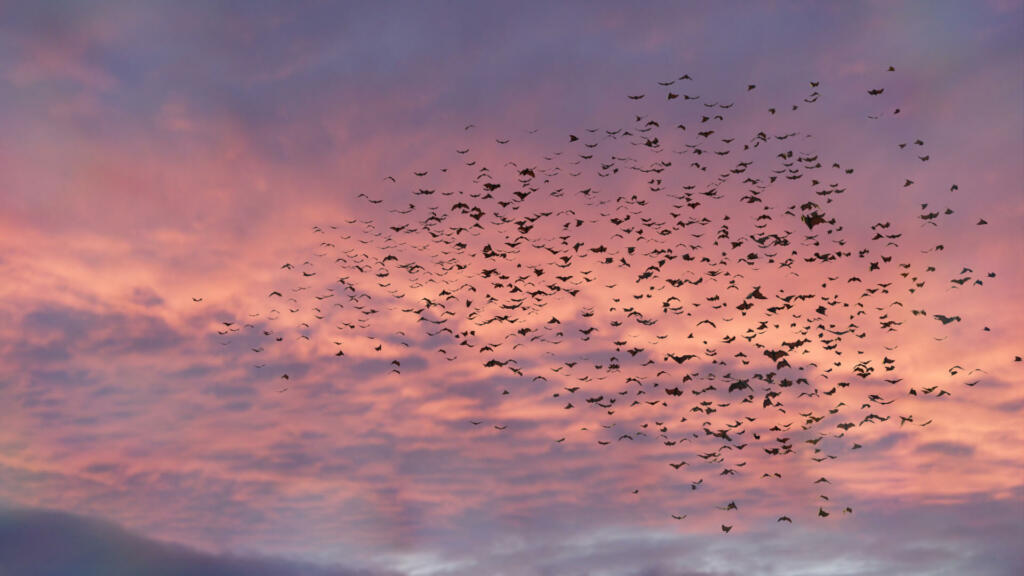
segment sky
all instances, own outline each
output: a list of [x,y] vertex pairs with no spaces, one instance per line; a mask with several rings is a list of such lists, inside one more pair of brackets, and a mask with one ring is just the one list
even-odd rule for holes
[[[1024,567],[1024,362],[1024,5],[1020,2],[429,2],[0,2],[0,460],[0,574],[177,574],[472,575],[1019,574]],[[787,147],[805,170],[819,156],[823,171],[765,189],[762,202],[799,215],[811,177],[846,191],[810,197],[831,222],[810,230],[793,216],[802,254],[814,253],[813,232],[829,250],[876,249],[875,232],[903,234],[881,250],[896,260],[878,272],[896,283],[885,310],[866,311],[902,322],[894,332],[872,324],[863,339],[789,360],[822,393],[844,379],[856,383],[828,396],[786,397],[788,412],[726,406],[698,416],[676,403],[652,419],[619,405],[614,416],[584,400],[588,391],[613,396],[631,374],[650,397],[667,400],[643,359],[656,361],[690,392],[684,369],[729,378],[777,368],[751,345],[705,343],[726,333],[696,323],[721,294],[737,335],[757,328],[760,309],[740,314],[735,301],[758,285],[767,296],[813,292],[836,302],[856,301],[872,279],[863,259],[778,267],[740,262],[746,244],[701,285],[681,288],[683,314],[670,315],[659,300],[634,304],[660,324],[609,326],[609,300],[642,290],[637,268],[603,266],[588,248],[626,246],[604,217],[612,210],[665,218],[685,184],[699,192],[743,152],[757,158],[749,173],[764,175]],[[558,212],[557,221],[538,220],[536,234],[557,237],[567,211],[588,222],[576,230],[579,296],[552,296],[538,316],[562,318],[563,344],[505,338],[514,329],[427,303],[426,273],[399,269],[426,237],[400,211],[479,201],[483,166],[505,194],[537,184],[521,213]],[[798,455],[773,460],[758,441],[724,456],[731,476],[698,456],[723,444],[704,435],[669,451],[642,424],[688,416],[697,432],[759,414],[793,429],[739,431],[797,438]],[[462,215],[471,247],[491,245],[511,256],[495,266],[554,269],[557,260],[504,234],[488,215],[479,231]],[[736,202],[748,190],[734,176],[697,208],[740,238],[761,206]],[[479,303],[493,286],[479,271],[493,264],[459,253],[467,271],[454,270]],[[846,417],[827,413],[842,398],[850,420],[874,411],[892,419],[835,433]],[[341,276],[364,301],[324,314],[312,296],[347,296]],[[443,322],[453,331],[478,330],[476,346],[497,341],[489,355],[438,332]],[[735,153],[694,155],[710,125]],[[355,273],[357,263],[378,270],[386,253],[398,254],[388,283]],[[623,156],[674,162],[666,172],[637,172]],[[700,277],[676,261],[654,280]],[[634,147],[652,119],[664,145]],[[863,355],[876,372],[859,379],[846,359]],[[911,261],[915,290],[893,265]],[[805,413],[824,416],[821,426],[799,427]],[[671,362],[664,352],[695,354],[686,365]],[[616,338],[648,348],[629,357]],[[756,151],[750,137],[761,130],[773,135]],[[624,168],[597,178],[604,161]],[[734,400],[720,383],[714,402]],[[718,227],[692,242],[709,245]],[[663,241],[645,237],[641,252]]]

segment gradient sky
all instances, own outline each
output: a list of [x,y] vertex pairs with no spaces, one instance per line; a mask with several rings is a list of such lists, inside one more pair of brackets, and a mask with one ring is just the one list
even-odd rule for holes
[[[1024,565],[1024,363],[1024,251],[1024,3],[1010,0],[975,2],[548,3],[0,2],[0,384],[0,574],[159,573],[437,575],[1019,574]],[[655,82],[687,73],[704,94],[737,101],[736,122],[749,132],[775,101],[782,111],[820,82],[813,113],[780,117],[815,135],[815,147],[857,170],[836,210],[860,229],[881,220],[907,221],[907,251],[944,244],[941,254],[910,254],[955,272],[970,265],[986,285],[955,290],[941,284],[914,297],[931,311],[964,318],[947,328],[930,319],[909,322],[892,342],[901,345],[900,375],[918,388],[941,383],[952,397],[905,400],[927,427],[874,426],[856,436],[865,448],[826,465],[835,507],[852,506],[855,514],[818,521],[815,488],[796,480],[776,489],[746,478],[693,494],[651,450],[602,449],[575,431],[599,420],[567,411],[540,385],[504,401],[494,391],[515,384],[509,373],[482,369],[479,362],[446,363],[429,339],[409,333],[400,379],[387,374],[388,362],[353,343],[345,364],[336,363],[329,345],[290,342],[256,370],[252,339],[217,335],[221,322],[268,311],[267,292],[293,286],[280,264],[302,261],[321,248],[313,229],[364,217],[387,218],[421,182],[412,173],[429,169],[434,187],[460,186],[461,146],[497,172],[510,158],[524,164],[565,147],[568,133],[620,128],[641,112],[672,120],[668,102],[643,100],[643,112],[625,94],[661,94]],[[925,203],[957,212],[938,228],[914,222]],[[925,140],[930,162],[907,161],[895,144],[917,138]],[[869,120],[879,110],[865,89],[881,87],[898,117]],[[982,368],[974,388],[948,373],[954,359],[966,371]],[[469,426],[470,418],[512,425],[502,432]],[[741,517],[713,510],[733,498],[741,504]],[[814,479],[818,470],[794,465],[786,474]],[[360,192],[386,201],[377,209],[356,198]],[[279,394],[278,372],[289,372],[288,392]],[[727,517],[737,528],[726,537],[717,528]],[[693,516],[683,524],[668,517],[669,509]],[[774,522],[784,512],[795,517],[792,527]]]

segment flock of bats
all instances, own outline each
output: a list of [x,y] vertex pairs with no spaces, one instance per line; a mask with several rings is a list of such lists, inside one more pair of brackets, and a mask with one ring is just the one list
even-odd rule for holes
[[[308,257],[283,264],[281,286],[267,295],[267,309],[248,314],[249,320],[219,319],[218,335],[256,334],[255,356],[285,341],[324,339],[337,362],[369,357],[389,360],[387,377],[404,378],[402,362],[412,351],[433,354],[449,374],[488,371],[482,382],[501,398],[525,394],[548,398],[564,411],[567,433],[551,442],[591,442],[609,449],[661,450],[667,470],[693,490],[743,474],[778,483],[799,467],[798,479],[822,489],[831,484],[824,473],[805,473],[862,446],[857,433],[866,426],[929,426],[928,404],[977,386],[985,371],[950,362],[947,378],[925,382],[900,372],[900,347],[914,334],[946,339],[963,319],[951,308],[997,274],[945,260],[942,244],[919,244],[955,218],[961,231],[987,224],[983,217],[961,215],[948,206],[963,201],[954,182],[924,193],[933,199],[911,215],[884,206],[886,200],[916,185],[913,179],[886,173],[871,178],[872,190],[849,186],[855,168],[826,157],[809,131],[785,129],[824,97],[817,81],[787,105],[761,105],[755,84],[740,90],[736,101],[707,97],[688,74],[627,98],[635,111],[619,126],[587,128],[565,135],[561,149],[535,157],[506,138],[455,148],[450,166],[384,178],[379,190],[351,197],[349,219],[311,229],[317,247]],[[915,172],[930,165],[932,155],[923,141],[910,134],[905,140],[877,142]],[[883,87],[868,86],[861,93],[862,104],[873,110],[863,126],[901,114]],[[484,413],[466,423],[467,429],[504,431],[517,422]],[[814,505],[820,517],[853,512],[822,493]],[[280,393],[301,384],[293,375],[275,373]],[[924,293],[933,306],[937,299],[950,309],[925,310]],[[460,133],[470,142],[479,131],[471,124]],[[681,521],[687,515],[670,509],[668,515]],[[879,70],[880,84],[894,69]],[[737,510],[734,499],[718,509]]]

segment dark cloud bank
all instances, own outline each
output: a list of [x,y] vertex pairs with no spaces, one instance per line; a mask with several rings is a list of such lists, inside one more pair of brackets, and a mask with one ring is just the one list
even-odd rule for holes
[[326,567],[271,558],[249,558],[205,553],[178,545],[151,540],[129,532],[112,523],[54,511],[0,509],[0,576],[300,576],[385,576],[384,572],[373,572],[341,567]]
[[[787,527],[792,533],[774,530],[739,533],[736,538],[705,534],[671,537],[644,530],[607,529],[584,535],[539,533],[527,539],[527,546],[506,549],[487,545],[486,540],[458,546],[460,553],[440,543],[438,563],[428,562],[409,573],[443,576],[494,575],[519,576],[735,576],[761,575],[882,576],[899,575],[932,576],[1006,576],[1024,573],[1024,550],[1020,549],[1022,507],[1017,496],[1010,502],[992,502],[980,495],[972,501],[946,505],[924,505],[911,510],[887,510],[888,506],[873,506],[853,522],[853,534],[812,525]],[[0,576],[166,576],[175,575],[216,576],[399,576],[394,572],[334,565],[326,566],[282,559],[211,554],[142,537],[106,521],[54,511],[0,508]]]

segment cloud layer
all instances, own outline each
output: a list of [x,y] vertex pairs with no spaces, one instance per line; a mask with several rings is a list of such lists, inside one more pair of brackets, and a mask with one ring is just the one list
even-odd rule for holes
[[278,576],[301,575],[330,576],[385,576],[385,572],[326,567],[274,559],[247,558],[203,553],[179,545],[163,543],[138,536],[110,523],[59,512],[32,510],[0,510],[0,575],[64,576],[94,574],[128,574],[216,576],[255,575]]
[[[826,5],[526,4],[504,7],[452,4],[309,4],[286,11],[274,3],[224,3],[192,8],[111,3],[54,7],[7,6],[0,35],[0,275],[0,502],[14,509],[48,508],[75,514],[7,511],[0,521],[1,573],[65,574],[73,562],[144,571],[157,564],[213,573],[311,573],[311,566],[245,558],[264,555],[407,574],[1011,574],[1022,568],[1013,543],[1024,535],[1022,499],[1024,372],[1011,358],[1023,354],[1024,233],[1021,5],[1017,2]],[[864,448],[827,465],[831,499],[856,513],[818,521],[815,488],[785,489],[823,474],[806,463],[787,464],[785,487],[742,475],[719,488],[689,489],[710,468],[674,473],[654,442],[604,449],[578,430],[599,420],[564,409],[543,384],[523,385],[508,372],[482,368],[479,361],[450,362],[398,312],[389,312],[376,341],[345,338],[346,358],[334,358],[329,335],[283,324],[310,312],[271,314],[269,292],[293,287],[282,262],[300,263],[322,249],[312,229],[370,215],[358,192],[393,199],[417,183],[412,172],[460,166],[464,146],[497,172],[509,158],[532,160],[564,145],[567,133],[586,127],[616,128],[634,114],[624,95],[686,72],[709,94],[734,95],[757,83],[757,98],[787,103],[813,80],[822,82],[821,121],[808,120],[822,148],[856,166],[857,199],[843,203],[845,220],[861,224],[918,212],[921,202],[958,210],[949,228],[910,230],[915,247],[944,243],[945,250],[922,257],[939,266],[998,272],[981,291],[929,285],[920,297],[930,310],[966,318],[940,333],[931,319],[903,328],[900,367],[917,386],[954,383],[952,398],[906,400],[925,429],[886,424],[854,430]],[[901,118],[869,127],[886,142],[914,136],[927,142],[933,159],[909,192],[880,185],[904,164],[890,150],[862,137],[865,118],[855,98],[892,63],[900,73],[887,89],[900,97]],[[731,516],[704,512],[735,498],[743,515],[728,543],[713,532]],[[948,373],[953,356],[968,369],[985,368],[973,389]],[[79,557],[44,555],[43,535],[58,534]],[[288,339],[257,353],[265,329]],[[553,362],[538,345],[531,369]],[[786,532],[774,520],[783,513],[794,517]],[[392,358],[401,359],[402,377],[389,374]],[[691,515],[687,522],[672,521],[668,510]]]

